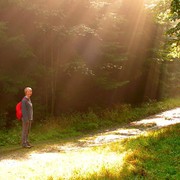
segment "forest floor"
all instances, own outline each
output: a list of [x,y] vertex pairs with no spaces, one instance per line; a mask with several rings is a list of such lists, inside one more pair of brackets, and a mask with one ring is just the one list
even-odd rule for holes
[[9,148],[7,150],[0,150],[0,179],[6,178],[4,179],[16,179],[26,179],[26,169],[23,173],[21,169],[28,168],[28,172],[32,172],[28,179],[31,179],[34,171],[35,173],[35,165],[44,166],[51,163],[56,161],[59,158],[64,154],[67,156],[71,156],[73,152],[74,153],[78,152],[78,153],[88,149],[92,147],[98,147],[102,145],[106,145],[109,143],[119,141],[128,138],[134,137],[145,134],[150,131],[152,131],[171,125],[175,124],[180,123],[180,107],[174,109],[163,112],[146,118],[138,121],[132,122],[122,127],[112,129],[108,129],[102,132],[85,136],[81,138],[71,140],[64,142],[51,142],[44,144],[45,143],[39,144],[35,144],[35,146],[29,149],[25,149],[17,146]]

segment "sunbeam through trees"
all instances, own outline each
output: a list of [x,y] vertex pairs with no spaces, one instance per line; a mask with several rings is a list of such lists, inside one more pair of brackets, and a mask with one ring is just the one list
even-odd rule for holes
[[35,119],[40,120],[48,116],[59,116],[62,112],[77,111],[86,111],[90,108],[94,108],[101,107],[105,108],[124,103],[137,104],[151,100],[160,100],[164,98],[180,96],[180,63],[179,30],[179,1],[159,0],[50,0],[12,0],[14,1],[1,0],[0,5],[0,119],[0,127],[4,128],[14,125],[10,120],[15,119],[14,107],[22,96],[22,90],[27,86],[31,86],[34,91],[33,101],[35,107]]

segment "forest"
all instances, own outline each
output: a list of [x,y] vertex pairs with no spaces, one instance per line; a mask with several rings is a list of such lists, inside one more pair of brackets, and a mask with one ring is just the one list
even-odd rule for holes
[[34,120],[39,121],[48,117],[57,117],[63,113],[74,112],[85,112],[90,109],[107,108],[112,108],[119,104],[131,104],[135,106],[144,102],[153,101],[158,101],[167,98],[177,98],[180,94],[180,0],[174,0],[73,0],[0,0],[0,128],[10,128],[15,120],[15,106],[21,100],[24,95],[24,88],[28,86],[32,87],[33,91],[32,101],[34,108]]

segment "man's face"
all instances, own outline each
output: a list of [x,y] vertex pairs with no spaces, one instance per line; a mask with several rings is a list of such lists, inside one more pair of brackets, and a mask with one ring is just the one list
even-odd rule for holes
[[30,89],[29,88],[26,92],[26,96],[29,97],[31,97],[32,93],[32,90]]

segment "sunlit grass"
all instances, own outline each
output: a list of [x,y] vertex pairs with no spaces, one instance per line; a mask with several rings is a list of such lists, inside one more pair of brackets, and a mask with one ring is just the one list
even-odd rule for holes
[[180,159],[179,155],[180,149],[180,143],[179,134],[180,124],[176,124],[178,125],[171,126],[160,130],[156,132],[150,133],[145,136],[142,136],[133,141],[134,140],[128,140],[125,144],[125,148],[130,150],[128,154],[126,155],[125,160],[122,177],[126,179],[153,179],[157,180],[162,179],[180,179],[180,165],[179,163]]
[[22,158],[15,159],[17,154],[9,156],[3,160],[0,161],[0,179],[6,178],[7,179],[38,179],[58,180],[65,179],[73,180],[94,179],[177,179],[180,177],[179,168],[180,168],[179,161],[179,146],[180,148],[179,132],[180,124],[178,124],[173,126],[167,127],[156,132],[151,132],[136,138],[131,138],[113,143],[111,143],[101,146],[78,150],[68,151],[64,152],[60,150],[61,144],[53,144],[45,146],[35,150],[25,150],[17,152],[23,154]]

